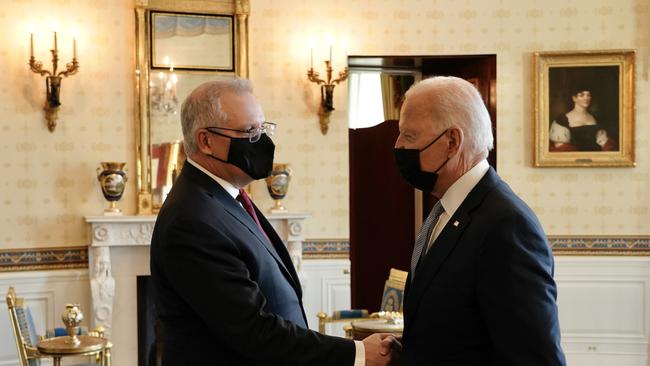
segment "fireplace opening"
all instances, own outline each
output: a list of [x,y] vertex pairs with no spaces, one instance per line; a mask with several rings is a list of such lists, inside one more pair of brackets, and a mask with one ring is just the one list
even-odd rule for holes
[[154,303],[152,286],[150,282],[150,276],[137,276],[137,317],[138,339],[138,366],[161,366],[161,347],[159,334],[160,328]]

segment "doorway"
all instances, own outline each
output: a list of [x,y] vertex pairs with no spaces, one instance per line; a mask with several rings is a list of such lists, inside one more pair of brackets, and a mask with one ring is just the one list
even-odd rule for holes
[[[441,75],[462,77],[475,85],[480,92],[488,109],[492,123],[495,145],[488,158],[488,162],[496,169],[496,55],[462,55],[458,56],[351,56],[348,61],[350,72],[349,94],[350,100],[349,158],[350,194],[350,244],[352,307],[371,311],[379,310],[385,280],[388,276],[390,268],[408,270],[416,232],[435,202],[433,197],[413,189],[402,179],[393,157],[393,145],[399,133],[398,127],[399,109],[403,95],[410,85],[422,78]],[[380,87],[362,87],[359,74],[377,73]],[[366,93],[376,93],[379,88],[379,96],[373,99]],[[370,115],[379,115],[369,122]],[[376,113],[378,108],[382,108],[383,113]],[[368,100],[377,100],[376,105]]]

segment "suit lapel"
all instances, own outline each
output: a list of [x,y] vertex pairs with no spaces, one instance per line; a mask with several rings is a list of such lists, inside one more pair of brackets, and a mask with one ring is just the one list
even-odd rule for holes
[[[226,211],[238,220],[251,232],[278,263],[281,268],[290,279],[291,275],[285,264],[271,243],[266,238],[251,216],[241,207],[238,202],[226,193],[228,197],[224,197],[221,201]],[[263,217],[257,216],[261,223],[262,220],[267,221]]]
[[[212,197],[221,204],[228,213],[244,225],[258,240],[275,260],[284,274],[298,294],[301,294],[300,286],[296,282],[297,274],[294,278],[295,271],[290,271],[272,244],[266,238],[250,215],[245,210],[241,205],[216,182],[211,178],[186,161],[181,174],[185,175],[191,180],[200,185],[210,193]],[[268,228],[263,226],[269,235],[269,239],[281,241],[271,226],[261,213],[255,208],[260,222],[264,221],[268,226]]]
[[[416,313],[423,295],[431,282],[438,272],[441,266],[457,244],[463,233],[470,223],[472,218],[471,213],[482,201],[487,193],[492,189],[499,179],[494,171],[491,167],[486,174],[472,190],[449,220],[432,245],[428,252],[422,259],[414,274],[409,274],[405,291],[405,301],[404,308],[405,318],[409,319],[405,324],[407,329],[414,323],[413,318]],[[409,283],[412,276],[413,282]]]
[[274,249],[283,264],[284,264],[285,268],[292,278],[292,285],[301,299],[302,291],[299,279],[292,261],[284,242],[278,235],[277,233],[270,223],[257,207],[253,203],[259,222],[271,241]]

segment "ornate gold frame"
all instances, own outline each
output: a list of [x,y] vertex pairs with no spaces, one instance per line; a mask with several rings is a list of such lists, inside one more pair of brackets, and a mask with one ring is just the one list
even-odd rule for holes
[[[151,167],[151,153],[150,140],[151,134],[149,83],[150,57],[149,11],[155,10],[160,11],[195,13],[227,15],[235,15],[235,41],[235,70],[234,75],[248,78],[248,18],[250,11],[249,0],[136,0],[135,17],[136,44],[135,51],[136,61],[135,110],[136,132],[136,162],[138,201],[137,214],[142,215],[149,215],[157,212],[159,208],[153,206]],[[215,73],[215,75],[233,75],[232,73]]]
[[[534,160],[534,167],[626,167],[635,166],[634,126],[635,110],[635,50],[596,50],[594,51],[564,52],[537,52],[533,54],[533,78]],[[618,97],[619,131],[619,151],[589,151],[549,152],[550,106],[549,69],[553,67],[590,67],[592,66],[618,66],[618,73],[619,93]]]

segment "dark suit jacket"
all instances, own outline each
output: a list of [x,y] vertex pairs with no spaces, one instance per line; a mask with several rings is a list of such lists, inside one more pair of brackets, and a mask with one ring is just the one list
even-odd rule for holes
[[404,365],[474,365],[553,366],[566,364],[560,344],[560,334],[556,302],[556,286],[553,279],[553,257],[540,224],[532,211],[491,169],[486,174],[468,195],[422,259],[414,274],[409,275],[405,296],[404,311],[405,323],[402,360]]
[[325,336],[307,329],[306,320],[301,299],[301,286],[284,244],[257,208],[257,215],[272,244],[268,242],[253,220],[235,199],[231,196],[215,181],[192,165],[186,162],[158,216],[154,230],[151,247],[151,274],[154,286],[156,308],[162,327],[163,365],[353,365],[356,345],[345,339]]

